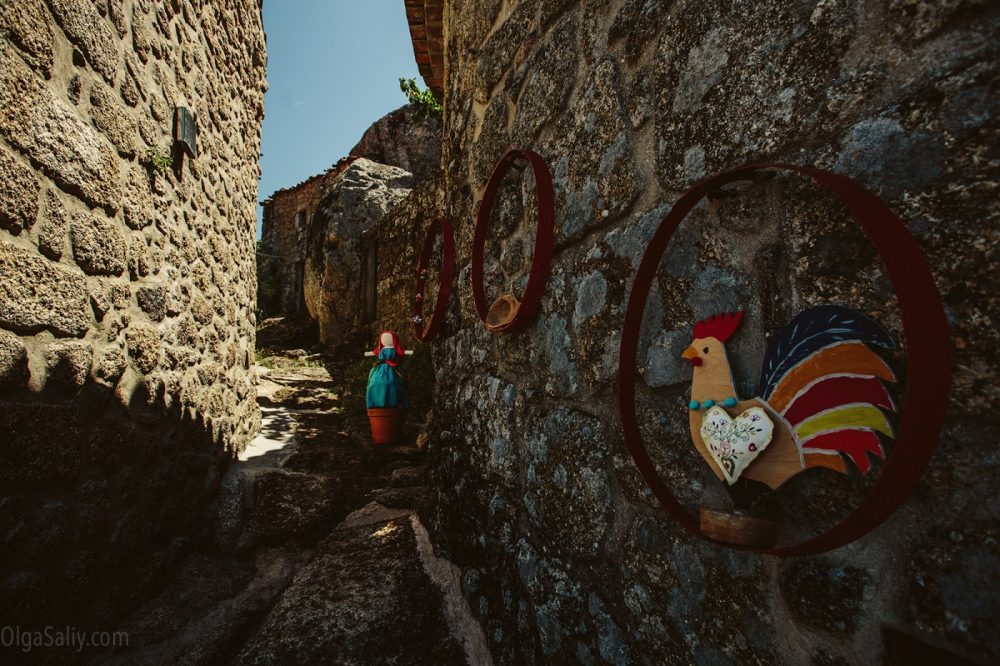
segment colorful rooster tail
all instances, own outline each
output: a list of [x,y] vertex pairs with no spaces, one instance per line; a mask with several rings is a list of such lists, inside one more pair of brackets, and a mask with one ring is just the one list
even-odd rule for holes
[[846,473],[847,469],[841,454],[848,456],[863,474],[872,467],[867,453],[885,458],[878,432],[893,438],[893,430],[883,410],[894,412],[895,406],[882,381],[895,382],[895,376],[884,360],[868,346],[891,350],[894,345],[888,332],[861,313],[840,306],[824,305],[811,308],[799,314],[780,331],[769,344],[762,369],[758,395],[790,425],[805,467],[822,466]]

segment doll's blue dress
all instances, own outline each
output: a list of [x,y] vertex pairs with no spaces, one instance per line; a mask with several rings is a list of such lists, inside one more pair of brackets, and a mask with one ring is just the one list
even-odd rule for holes
[[366,396],[367,408],[388,408],[399,407],[408,408],[410,403],[404,379],[397,365],[397,351],[392,347],[385,347],[379,352],[377,364],[370,370]]

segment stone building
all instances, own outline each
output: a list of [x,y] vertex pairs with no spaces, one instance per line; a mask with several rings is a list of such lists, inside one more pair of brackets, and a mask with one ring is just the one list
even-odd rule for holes
[[[997,313],[991,286],[997,282],[997,156],[998,9],[983,3],[746,2],[742,3],[451,1],[406,1],[415,51],[424,66],[426,83],[442,92],[444,113],[440,176],[417,188],[376,227],[383,271],[379,277],[379,326],[397,327],[412,342],[408,293],[428,220],[445,214],[456,228],[457,278],[441,337],[430,344],[436,373],[434,418],[429,435],[436,503],[428,516],[435,545],[462,569],[463,591],[500,663],[866,663],[915,655],[995,661],[1000,655],[997,588],[987,582],[998,563],[994,449],[1000,426],[988,407],[998,388]],[[617,376],[624,314],[638,263],[662,217],[692,183],[728,168],[762,160],[811,165],[847,174],[880,197],[906,222],[932,269],[952,327],[955,361],[946,424],[935,454],[911,498],[879,527],[854,543],[819,555],[784,559],[726,548],[690,535],[669,517],[644,483],[623,441],[618,417]],[[687,406],[692,371],[679,359],[696,321],[718,312],[743,308],[747,317],[729,347],[739,393],[752,396],[767,338],[798,313],[817,303],[839,303],[866,312],[888,328],[901,348],[891,360],[901,377],[906,376],[905,343],[893,285],[864,233],[834,197],[802,178],[780,173],[740,194],[716,197],[695,209],[670,242],[646,309],[637,363],[639,424],[659,475],[688,510],[733,508],[734,502],[690,443]],[[484,187],[498,159],[513,147],[537,151],[549,165],[555,187],[555,253],[540,313],[529,330],[511,335],[488,333],[475,313],[470,288],[472,234]],[[779,543],[791,544],[822,532],[847,515],[869,490],[883,463],[874,457],[871,475],[812,470],[761,496],[748,510],[780,523]],[[533,254],[535,193],[530,168],[509,174],[497,200],[486,257],[487,302],[505,291],[521,295]]]
[[348,341],[364,326],[379,320],[377,284],[383,274],[393,274],[402,267],[379,256],[384,249],[375,242],[380,227],[395,225],[394,218],[385,216],[410,193],[414,179],[413,175],[398,167],[377,163],[365,158],[356,158],[337,180],[319,204],[318,212],[311,221],[307,233],[305,262],[304,299],[309,315],[317,323],[319,341],[328,346],[336,346]]
[[317,205],[340,173],[339,167],[335,166],[325,172],[316,175],[297,185],[277,191],[261,203],[263,210],[261,248],[257,255],[259,287],[258,292],[258,307],[264,315],[306,316],[303,287],[305,258],[305,241],[309,222],[315,213]]
[[371,125],[348,155],[322,174],[318,174],[294,186],[278,190],[261,203],[263,210],[261,249],[258,255],[261,288],[258,294],[258,305],[264,316],[279,315],[320,319],[320,313],[307,307],[304,285],[308,231],[322,200],[353,161],[360,158],[402,169],[419,180],[437,170],[440,144],[440,123],[434,118],[417,119],[415,109],[408,104],[388,114]]
[[[998,104],[1000,9],[983,2],[851,1],[705,3],[646,0],[404,0],[420,70],[445,107],[436,172],[414,179],[413,169],[378,163],[400,153],[384,150],[320,177],[286,207],[263,243],[288,244],[303,258],[301,299],[315,317],[330,316],[331,342],[390,326],[433,361],[434,404],[426,435],[432,502],[419,508],[438,553],[459,568],[463,594],[497,663],[670,664],[748,663],[849,664],[1000,660],[996,484],[997,382]],[[69,624],[106,629],[151,591],[197,539],[213,544],[202,507],[217,493],[221,468],[258,427],[253,385],[254,217],[265,51],[257,1],[23,0],[0,8],[0,461],[0,626]],[[939,446],[909,500],[876,528],[848,545],[803,558],[755,554],[701,539],[674,522],[641,476],[623,440],[617,403],[621,334],[638,264],[665,213],[696,181],[737,165],[763,161],[815,166],[848,175],[876,194],[904,220],[933,273],[951,327],[954,371]],[[689,433],[690,368],[679,360],[697,321],[721,311],[745,310],[745,322],[727,346],[739,395],[751,397],[768,338],[792,317],[819,302],[848,305],[880,321],[894,338],[895,402],[906,414],[907,349],[897,292],[871,243],[841,203],[807,180],[774,170],[772,176],[735,191],[715,191],[679,225],[658,268],[639,332],[637,415],[654,471],[687,511],[740,509],[779,524],[779,544],[792,544],[827,530],[862,501],[887,463],[873,455],[871,474],[812,469],[770,492],[746,483],[731,495],[693,448]],[[499,158],[512,148],[531,149],[545,159],[553,178],[556,228],[552,267],[538,316],[519,334],[490,334],[478,319],[470,290],[472,234],[487,180]],[[523,293],[534,250],[536,185],[531,170],[517,163],[498,191],[484,263],[486,298]],[[443,214],[456,229],[456,278],[439,339],[414,345],[409,322],[417,256],[428,221]],[[292,586],[298,616],[252,639],[281,650],[313,612],[314,578]],[[212,622],[230,653],[263,608],[258,600],[239,618],[224,590]],[[182,156],[171,140],[173,107],[192,109],[198,122],[197,156]],[[276,492],[290,515],[311,486],[291,485]],[[338,289],[351,297],[344,314],[330,306]],[[238,484],[225,495],[238,508],[247,489]],[[375,256],[375,271],[356,275]]]
[[[0,625],[28,627],[68,623],[80,628],[106,628],[151,591],[158,577],[181,557],[228,459],[251,439],[260,425],[254,385],[255,204],[265,75],[265,43],[258,0],[149,2],[122,0],[17,0],[0,8],[0,336]],[[197,126],[195,155],[186,155],[173,139],[175,106],[193,113]]]

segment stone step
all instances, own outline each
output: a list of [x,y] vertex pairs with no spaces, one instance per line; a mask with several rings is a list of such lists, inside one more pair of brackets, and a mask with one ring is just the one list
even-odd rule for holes
[[242,642],[244,636],[270,609],[295,574],[309,559],[310,553],[277,548],[258,552],[252,560],[237,560],[200,554],[189,558],[170,587],[138,609],[117,629],[128,633],[128,646],[113,653],[98,654],[88,663],[113,665],[182,663],[192,665],[226,663]]
[[414,486],[398,488],[394,487],[376,489],[372,491],[371,498],[375,501],[386,506],[395,508],[412,509],[418,509],[421,503],[429,497],[429,490],[427,486]]
[[240,664],[315,663],[351,665],[388,664],[492,664],[482,632],[460,593],[458,568],[436,557],[423,526],[412,512],[395,510],[373,503],[348,517],[331,535],[317,546],[315,558],[296,575],[274,608],[237,657]]
[[397,468],[393,470],[390,476],[390,485],[397,488],[401,488],[424,485],[426,480],[426,471],[424,466],[408,466]]

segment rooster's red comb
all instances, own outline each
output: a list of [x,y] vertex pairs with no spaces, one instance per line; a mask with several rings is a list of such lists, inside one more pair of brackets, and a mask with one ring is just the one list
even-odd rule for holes
[[696,323],[693,330],[693,337],[696,339],[709,337],[713,337],[721,342],[725,342],[737,329],[744,315],[743,311],[716,314]]

